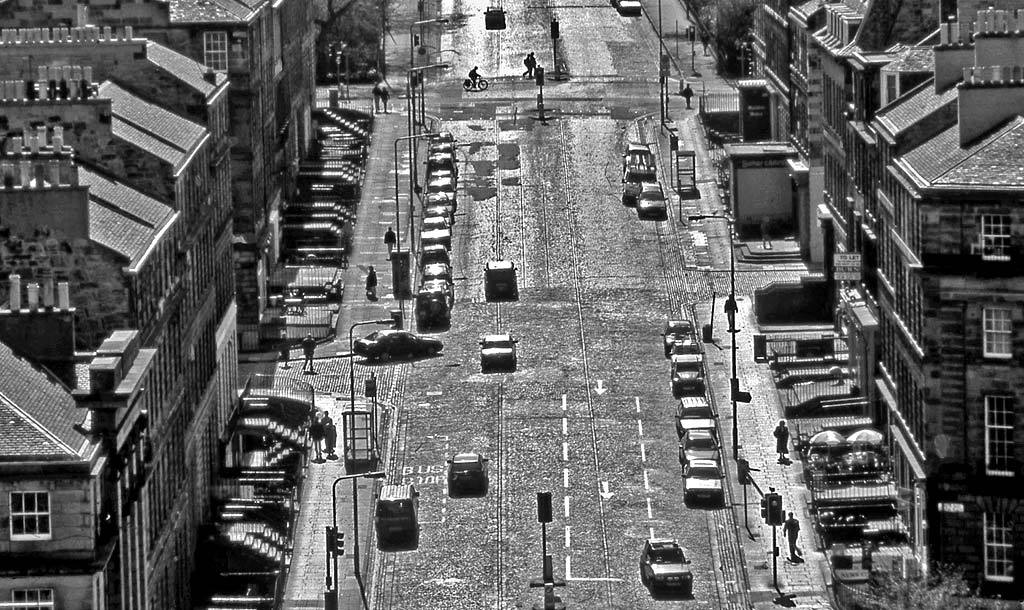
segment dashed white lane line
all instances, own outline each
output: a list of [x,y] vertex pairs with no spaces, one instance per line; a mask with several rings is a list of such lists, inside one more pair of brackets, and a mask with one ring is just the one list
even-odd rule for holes
[[642,421],[638,417],[637,422],[638,433],[640,437],[643,437],[643,426]]
[[649,527],[649,537],[650,539],[654,539],[656,538],[655,536],[654,529],[653,527]]
[[570,512],[570,504],[569,497],[565,495],[564,500],[564,517],[567,521],[568,520]]
[[562,407],[563,411],[567,411],[567,395],[563,394],[561,398],[562,400]]
[[568,489],[569,485],[569,469],[564,467],[563,472],[563,487],[567,489]]
[[563,461],[567,462],[568,460],[568,444],[567,442],[563,442],[562,446],[563,452]]
[[636,413],[640,414],[640,402],[639,397],[635,397],[635,405]]
[[644,484],[645,492],[649,492],[651,491],[648,472],[647,473],[646,468],[643,472]]
[[566,417],[562,417],[562,431],[563,435],[567,435],[568,433],[568,421]]
[[564,536],[565,540],[564,545],[566,549],[570,548],[571,544],[571,535],[570,526],[566,525],[564,529],[565,529],[565,534]]
[[646,456],[645,443],[641,440],[639,447],[640,445],[641,461],[645,464],[647,460]]
[[653,519],[653,514],[651,500],[648,496],[646,499],[647,515],[648,519]]

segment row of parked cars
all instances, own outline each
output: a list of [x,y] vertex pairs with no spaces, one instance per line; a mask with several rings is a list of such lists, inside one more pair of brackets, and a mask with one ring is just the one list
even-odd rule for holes
[[419,277],[420,283],[415,296],[415,314],[418,327],[422,330],[445,330],[450,326],[451,312],[455,298],[451,264],[452,230],[455,223],[457,204],[456,192],[458,172],[454,138],[451,133],[443,132],[432,138],[428,151],[426,166],[425,201],[420,229]]
[[668,219],[668,200],[657,178],[656,157],[649,143],[629,143],[623,156],[622,173],[623,192],[622,197],[622,204],[636,209],[638,219],[645,220],[664,221]]

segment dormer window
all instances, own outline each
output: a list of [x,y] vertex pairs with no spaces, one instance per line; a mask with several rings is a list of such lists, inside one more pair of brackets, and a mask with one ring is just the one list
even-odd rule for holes
[[204,64],[213,70],[225,73],[228,69],[228,39],[227,32],[223,31],[203,32]]

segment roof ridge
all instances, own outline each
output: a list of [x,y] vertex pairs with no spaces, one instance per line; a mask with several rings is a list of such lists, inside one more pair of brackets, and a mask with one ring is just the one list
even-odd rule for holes
[[1009,118],[999,126],[988,132],[988,134],[980,137],[975,140],[973,144],[969,142],[966,147],[961,147],[966,153],[963,157],[929,180],[932,183],[938,182],[940,178],[944,177],[960,167],[975,156],[992,146],[1003,136],[1010,131],[1024,124],[1024,116],[1017,114]]
[[0,391],[0,401],[34,429],[56,445],[68,454],[77,456],[79,454],[73,448],[62,440],[50,430],[41,424],[37,419],[16,403]]

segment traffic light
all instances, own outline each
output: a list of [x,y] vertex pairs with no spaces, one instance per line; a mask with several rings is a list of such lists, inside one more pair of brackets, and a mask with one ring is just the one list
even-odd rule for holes
[[780,494],[776,493],[770,493],[766,495],[767,505],[767,513],[766,524],[774,526],[783,525],[784,521],[783,514],[782,498]]
[[668,78],[670,71],[670,56],[667,54],[661,54],[660,65],[660,76],[663,78]]
[[544,85],[544,68],[541,66],[537,66],[534,71],[535,75],[536,83],[539,87]]
[[339,556],[344,555],[344,538],[345,534],[337,532],[337,528],[330,526],[325,527],[326,533],[326,547],[327,551],[336,557]]
[[485,13],[485,30],[502,30],[506,29],[506,12],[500,7],[489,7]]
[[558,20],[552,19],[550,23],[550,31],[552,40],[558,39],[560,35],[559,24]]
[[375,375],[371,373],[371,377],[365,380],[364,395],[367,398],[375,398],[377,394],[377,383]]
[[694,42],[695,40],[695,29],[693,25],[689,25],[687,31],[687,37],[690,42]]
[[743,458],[736,459],[737,467],[738,482],[743,485],[746,485],[749,481],[750,472],[749,461]]
[[762,496],[760,500],[761,512],[761,517],[767,524],[768,520],[768,500],[767,496]]
[[391,318],[393,322],[393,328],[396,330],[403,330],[403,317],[402,310],[400,309],[398,310],[390,310]]
[[552,494],[549,492],[537,492],[537,500],[538,522],[543,523],[550,523],[552,520]]

